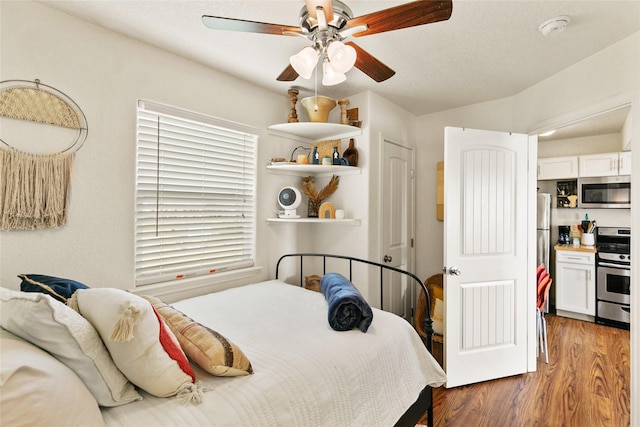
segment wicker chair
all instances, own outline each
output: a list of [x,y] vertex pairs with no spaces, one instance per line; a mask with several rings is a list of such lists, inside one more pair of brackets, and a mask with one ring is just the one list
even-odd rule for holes
[[[424,283],[429,293],[431,300],[431,307],[430,311],[432,318],[434,315],[436,300],[437,299],[444,301],[443,292],[443,274],[435,274],[426,279]],[[426,298],[423,292],[420,292],[416,309],[414,315],[413,321],[415,329],[421,337],[426,337],[426,334],[424,330],[424,325],[426,314]],[[443,365],[443,351],[444,337],[440,334],[434,333],[432,340],[433,344],[433,355],[440,364]]]

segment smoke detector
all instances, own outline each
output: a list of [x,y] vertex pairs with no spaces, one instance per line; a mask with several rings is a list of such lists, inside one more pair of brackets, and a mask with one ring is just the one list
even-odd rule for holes
[[571,19],[568,15],[561,15],[549,19],[545,21],[539,25],[538,30],[543,36],[547,37],[555,35],[564,31]]

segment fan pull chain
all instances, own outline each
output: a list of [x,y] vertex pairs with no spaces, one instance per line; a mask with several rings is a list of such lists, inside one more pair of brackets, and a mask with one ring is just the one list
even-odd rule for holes
[[318,77],[318,69],[317,65],[314,71],[315,71],[315,89],[314,104],[313,108],[314,112],[317,112],[318,110],[317,99],[318,93],[317,95]]

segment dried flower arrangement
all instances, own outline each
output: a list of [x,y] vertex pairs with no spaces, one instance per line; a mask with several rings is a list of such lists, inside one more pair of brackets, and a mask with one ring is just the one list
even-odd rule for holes
[[[304,193],[309,199],[309,216],[317,216],[317,213],[323,200],[333,194],[339,186],[339,177],[334,174],[328,184],[319,192],[317,190],[314,183],[314,177],[310,176],[302,178],[302,189]],[[316,215],[313,215],[314,212]]]

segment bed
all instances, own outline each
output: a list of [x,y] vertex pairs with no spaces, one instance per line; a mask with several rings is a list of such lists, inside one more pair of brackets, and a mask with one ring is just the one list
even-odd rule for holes
[[[252,374],[226,377],[211,375],[191,362],[197,382],[205,389],[200,403],[185,404],[175,397],[157,397],[138,389],[141,399],[111,407],[99,406],[100,416],[106,426],[173,425],[198,426],[413,426],[427,413],[428,424],[432,425],[432,387],[441,386],[446,380],[445,374],[429,352],[431,336],[423,341],[407,321],[393,314],[373,308],[373,320],[365,334],[357,329],[341,332],[332,329],[327,322],[327,303],[324,294],[304,289],[305,265],[312,265],[315,271],[324,275],[338,263],[344,263],[340,268],[347,279],[357,283],[353,272],[363,265],[378,272],[367,275],[378,279],[382,290],[390,274],[398,274],[427,294],[422,282],[410,273],[373,262],[344,256],[320,254],[288,254],[278,260],[275,279],[187,299],[171,304],[172,308],[230,339],[250,359]],[[286,274],[283,265],[297,264],[298,273]],[[424,330],[433,331],[428,315]],[[3,334],[3,366],[5,356]]]

